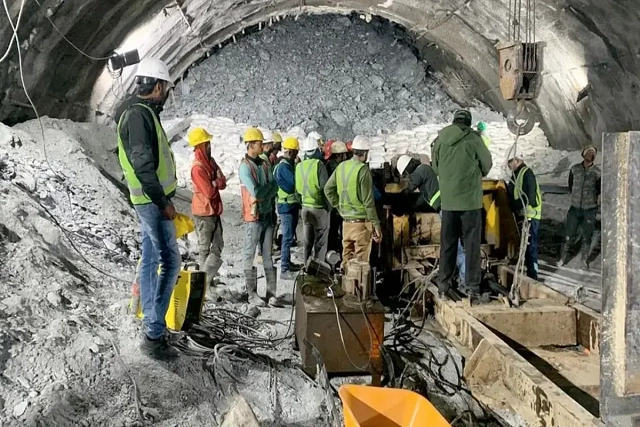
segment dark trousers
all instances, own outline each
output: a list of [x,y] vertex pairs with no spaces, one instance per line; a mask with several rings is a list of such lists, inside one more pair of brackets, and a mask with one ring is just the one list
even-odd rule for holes
[[338,214],[337,210],[333,209],[330,214],[329,232],[328,239],[328,250],[332,250],[337,252],[338,254],[342,254],[342,227],[343,221],[342,217]]
[[566,229],[565,239],[562,251],[563,258],[567,256],[571,245],[579,231],[580,226],[582,226],[582,256],[586,259],[591,246],[596,218],[597,208],[587,209],[581,209],[571,206],[568,212],[565,225]]
[[[525,263],[527,271],[527,276],[534,280],[538,280],[538,276],[539,266],[538,262],[539,242],[540,220],[536,219],[529,219],[530,226],[529,231],[528,243],[525,255]],[[524,220],[523,218],[517,218],[518,225],[518,229],[522,231],[522,224]]]
[[441,242],[439,280],[439,291],[446,292],[451,286],[455,273],[458,250],[458,240],[462,239],[466,261],[466,287],[469,292],[479,292],[481,281],[481,255],[482,223],[483,209],[471,211],[442,211]]

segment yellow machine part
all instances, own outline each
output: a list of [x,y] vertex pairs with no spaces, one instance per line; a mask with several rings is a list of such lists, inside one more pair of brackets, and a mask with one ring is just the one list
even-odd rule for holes
[[447,421],[427,399],[416,393],[409,390],[366,386],[349,384],[340,387],[339,394],[343,407],[345,427],[451,427]]
[[[519,238],[511,210],[508,205],[505,182],[501,180],[483,180],[483,208],[485,216],[484,238],[492,250],[492,256],[507,257],[513,256],[519,245]],[[403,254],[416,253],[412,248],[419,247],[423,249],[418,253],[428,254],[432,252],[427,246],[440,245],[440,219],[437,214],[429,213],[416,213],[416,214],[393,217],[393,241],[394,261],[394,268],[400,268],[403,264],[401,260]],[[387,193],[400,193],[407,183],[391,183],[384,188]],[[427,245],[417,243],[428,241]]]
[[[169,306],[165,318],[166,323],[168,328],[175,331],[181,331],[188,316],[199,319],[204,305],[206,292],[205,279],[204,281],[205,273],[198,271],[192,271],[183,269],[180,273],[172,294]],[[140,320],[144,317],[142,311],[142,304],[140,302],[136,315]]]

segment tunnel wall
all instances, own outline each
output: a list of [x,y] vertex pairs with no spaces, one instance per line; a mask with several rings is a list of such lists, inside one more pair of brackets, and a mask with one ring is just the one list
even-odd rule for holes
[[[503,113],[509,105],[502,101],[498,87],[496,41],[505,39],[508,0],[451,0],[446,3],[432,0],[180,0],[176,1],[156,0],[43,0],[40,8],[36,2],[27,2],[19,30],[23,51],[23,67],[27,86],[40,114],[77,120],[93,120],[97,110],[109,115],[114,101],[107,98],[94,107],[89,102],[95,82],[105,63],[91,60],[77,53],[53,28],[45,17],[46,13],[67,37],[90,56],[107,57],[131,31],[154,16],[165,7],[166,23],[138,46],[142,54],[158,56],[168,62],[174,76],[179,77],[194,62],[216,46],[244,28],[282,15],[309,12],[358,12],[379,15],[405,26],[414,36],[423,50],[437,47],[443,51],[438,56],[443,85],[458,102],[479,98]],[[542,90],[537,101],[548,138],[555,148],[579,148],[592,140],[598,144],[602,131],[621,131],[639,128],[639,63],[640,15],[632,0],[573,0],[567,1],[537,0],[537,39],[546,42]],[[34,117],[21,88],[15,51],[8,60],[0,64],[1,121],[12,123]],[[10,27],[3,24],[0,34],[0,46],[7,46],[12,34]],[[10,0],[10,10],[15,21],[20,4],[20,0]],[[589,96],[577,103],[578,93],[589,83]]]

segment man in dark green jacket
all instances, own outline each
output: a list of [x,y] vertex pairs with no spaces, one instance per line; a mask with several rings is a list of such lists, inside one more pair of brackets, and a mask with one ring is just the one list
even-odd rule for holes
[[439,289],[442,295],[450,288],[455,272],[458,239],[462,238],[466,260],[466,279],[465,292],[472,296],[476,296],[480,293],[481,275],[481,247],[483,215],[482,202],[483,193],[482,186],[482,178],[488,174],[492,166],[491,155],[479,133],[471,128],[472,119],[471,112],[464,110],[457,110],[452,124],[440,130],[432,148],[432,166],[439,178],[442,216],[441,246],[439,280]]

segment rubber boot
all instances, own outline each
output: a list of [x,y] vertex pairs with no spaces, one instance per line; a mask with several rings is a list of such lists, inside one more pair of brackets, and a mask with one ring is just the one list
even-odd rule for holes
[[583,244],[583,245],[581,249],[581,260],[583,269],[588,270],[589,270],[589,257],[591,252],[590,251],[590,246],[591,242],[589,242],[590,244],[589,245]]
[[277,287],[277,271],[274,267],[270,269],[265,269],[266,285],[266,300],[268,301],[268,305],[274,307],[281,307],[283,306],[276,297]]
[[254,266],[251,270],[245,270],[246,285],[248,296],[248,302],[259,307],[265,307],[265,302],[257,295],[257,270]]

